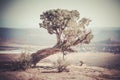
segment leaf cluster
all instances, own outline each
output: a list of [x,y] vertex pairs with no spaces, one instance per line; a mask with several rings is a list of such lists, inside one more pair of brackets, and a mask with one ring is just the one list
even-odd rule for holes
[[73,10],[69,11],[71,10],[61,9],[51,9],[53,10],[49,10],[40,15],[40,19],[43,21],[40,23],[40,27],[47,29],[48,33],[51,34],[56,34],[57,36],[57,41],[59,42],[56,44],[60,46],[58,47],[66,47],[66,48],[68,47],[77,45],[81,43],[86,43],[86,44],[90,43],[90,42],[93,37],[92,31],[88,30],[87,26],[88,26],[91,21],[89,18],[84,18],[80,19],[80,14],[77,10]]

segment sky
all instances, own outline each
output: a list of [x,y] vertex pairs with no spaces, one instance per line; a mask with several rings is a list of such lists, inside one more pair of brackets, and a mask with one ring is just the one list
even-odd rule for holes
[[17,28],[39,28],[39,25],[38,25],[40,21],[40,14],[45,11],[51,9],[59,9],[57,8],[63,9],[74,10],[78,10],[80,13],[80,18],[85,17],[90,18],[92,21],[90,25],[88,26],[93,27],[104,27],[108,28],[113,27],[120,27],[120,0],[0,0],[0,27]]

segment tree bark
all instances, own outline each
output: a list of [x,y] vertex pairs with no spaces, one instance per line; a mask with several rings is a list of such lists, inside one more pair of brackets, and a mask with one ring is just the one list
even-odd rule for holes
[[34,52],[31,56],[31,59],[30,61],[35,67],[37,63],[41,60],[49,56],[61,51],[61,49],[57,48],[48,48],[40,50],[35,53]]
[[58,48],[62,42],[59,35],[57,35],[57,42],[55,46],[54,47],[54,48]]
[[62,43],[61,36],[61,32],[56,29],[55,31],[56,33],[57,42],[55,46],[54,47],[54,48],[58,48],[61,43]]

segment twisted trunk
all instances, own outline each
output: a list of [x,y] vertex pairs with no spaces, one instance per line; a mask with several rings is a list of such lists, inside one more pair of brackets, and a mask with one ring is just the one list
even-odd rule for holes
[[65,45],[67,41],[64,40],[63,43],[61,40],[59,34],[57,38],[58,41],[56,45],[52,48],[48,48],[40,50],[35,53],[34,53],[31,55],[32,59],[31,57],[31,62],[34,66],[41,60],[45,58],[58,52],[62,52],[64,54],[65,51],[70,52],[74,52],[74,50],[69,47],[74,46],[78,44],[83,42],[91,32],[90,32],[88,33],[87,33],[85,37],[81,40],[79,39],[75,41],[72,45],[65,46]]
[[32,57],[31,60],[30,60],[33,65],[36,66],[37,63],[41,60],[49,56],[61,51],[61,49],[57,48],[48,48],[40,50],[35,53],[34,53],[30,56]]
[[[34,53],[30,56],[32,57],[30,61],[35,67],[37,63],[41,60],[45,58],[58,52],[63,52],[64,44],[65,46],[66,41],[62,41],[61,39],[61,35],[62,33],[60,30],[59,33],[56,29],[57,42],[55,46],[52,47],[54,48],[48,48],[40,50],[35,53]],[[67,49],[66,48],[66,50],[67,50]]]
[[35,67],[37,63],[41,60],[49,56],[57,53],[57,52],[61,52],[64,53],[64,51],[73,52],[73,50],[69,48],[69,50],[67,47],[66,51],[63,46],[65,43],[64,41],[64,43],[60,45],[60,44],[57,45],[52,48],[48,48],[40,50],[35,53],[34,52],[31,56],[31,60],[30,61]]
[[55,35],[57,36],[57,42],[55,46],[53,47],[55,48],[59,48],[61,43],[62,43],[62,41],[60,35],[60,34]]
[[56,34],[57,42],[55,46],[52,47],[56,48],[60,48],[60,46],[62,42],[61,38],[62,30],[61,29],[57,29],[55,30]]

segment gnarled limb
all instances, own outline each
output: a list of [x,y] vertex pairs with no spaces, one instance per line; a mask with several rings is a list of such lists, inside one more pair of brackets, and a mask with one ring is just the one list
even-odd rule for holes
[[40,50],[35,53],[34,52],[31,56],[31,62],[35,67],[37,63],[41,60],[49,56],[61,51],[61,49],[57,48],[48,48]]

